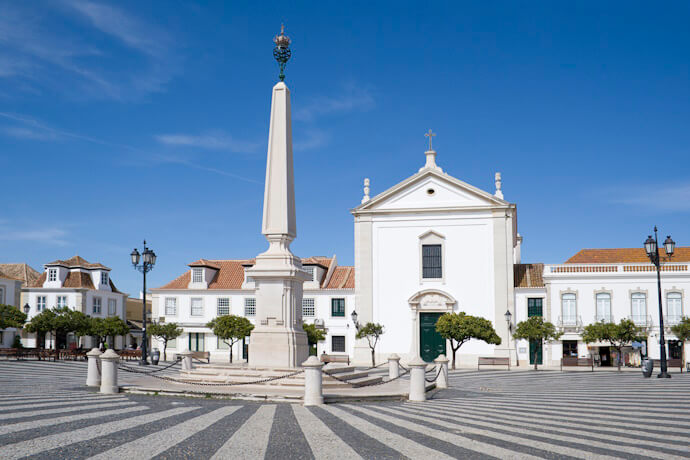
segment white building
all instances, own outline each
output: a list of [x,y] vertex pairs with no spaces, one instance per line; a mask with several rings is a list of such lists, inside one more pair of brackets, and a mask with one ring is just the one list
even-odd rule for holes
[[[45,270],[35,282],[21,290],[29,306],[28,320],[39,313],[48,308],[67,307],[81,312],[92,317],[99,317],[118,316],[126,321],[125,306],[125,301],[127,294],[118,291],[110,277],[111,269],[99,263],[90,263],[77,255],[67,260],[58,260],[44,265]],[[41,338],[37,339],[36,334],[23,333],[23,345],[29,347],[35,347],[41,342]],[[88,348],[97,346],[96,339],[89,337],[81,338],[81,345]],[[58,347],[62,347],[80,340],[71,333],[66,338],[66,343],[57,343]],[[123,348],[124,338],[118,337],[113,345],[117,348]],[[45,337],[47,346],[54,347],[54,337]]]
[[[660,356],[659,338],[660,334],[659,308],[656,270],[647,257],[645,249],[641,248],[583,249],[561,265],[549,265],[535,264],[516,267],[516,299],[518,322],[534,314],[541,314],[564,333],[561,340],[545,345],[541,362],[557,366],[563,356],[593,357],[602,365],[614,365],[617,358],[608,343],[584,344],[581,336],[584,326],[600,321],[617,322],[624,318],[632,319],[649,338],[638,340],[643,346],[639,351],[627,346],[623,351],[623,363],[630,365],[638,365],[642,352],[657,360]],[[662,257],[662,297],[667,357],[681,358],[681,345],[670,330],[670,326],[678,323],[683,316],[687,316],[686,293],[690,292],[690,248],[678,247],[673,258]],[[529,344],[523,341],[518,346],[521,360],[528,361]],[[686,344],[686,357],[690,351]]]
[[[0,304],[13,306],[23,311],[24,304],[21,291],[22,285],[27,285],[36,280],[41,275],[26,264],[18,264],[0,264]],[[12,347],[15,335],[19,333],[16,328],[8,328],[4,330],[0,330],[0,348]]]
[[[176,279],[159,288],[152,289],[152,308],[154,320],[163,323],[176,323],[185,331],[181,337],[168,343],[168,352],[175,353],[187,350],[210,352],[213,360],[221,362],[229,359],[228,346],[214,335],[206,324],[217,316],[229,314],[245,316],[255,325],[256,303],[254,283],[251,277],[246,276],[245,269],[254,266],[254,260],[213,260],[202,259],[189,264],[189,269]],[[318,322],[326,325],[327,340],[318,345],[318,353],[348,354],[354,343],[355,330],[349,317],[354,307],[354,267],[338,266],[334,255],[332,258],[322,257],[313,257],[302,259],[303,268],[310,274],[310,279],[304,283],[302,315],[306,323]],[[233,351],[233,359],[247,359],[249,338],[237,343]],[[154,341],[153,345],[162,350],[164,344]]]

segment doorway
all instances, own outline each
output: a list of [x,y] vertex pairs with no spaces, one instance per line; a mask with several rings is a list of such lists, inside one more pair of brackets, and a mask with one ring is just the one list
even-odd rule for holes
[[562,340],[563,350],[563,357],[578,357],[578,340]]
[[189,333],[189,351],[205,351],[204,344],[204,333]]
[[536,351],[536,362],[539,366],[543,364],[543,354],[542,350],[541,341],[537,340],[530,340],[529,345],[529,353],[530,365],[535,365],[535,349]]
[[443,313],[420,313],[420,355],[423,360],[427,362],[431,362],[441,354],[445,354],[446,350],[446,341],[436,330],[436,323]]
[[606,346],[607,347],[599,347],[599,353],[601,365],[603,367],[608,367],[612,366],[611,359],[611,354],[610,347]]

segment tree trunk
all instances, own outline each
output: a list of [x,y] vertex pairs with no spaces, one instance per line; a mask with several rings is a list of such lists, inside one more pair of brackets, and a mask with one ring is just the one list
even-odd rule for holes
[[455,362],[456,353],[457,349],[453,349],[452,347],[452,369],[455,370],[456,368],[456,360]]
[[375,350],[376,349],[372,348],[371,353],[372,363],[372,367],[375,367]]
[[538,350],[539,348],[535,346],[535,349],[533,355],[534,371],[538,370],[538,362],[537,358],[538,354]]
[[622,353],[621,348],[616,348],[618,356],[617,365],[619,373],[620,371],[621,373],[622,361]]
[[234,362],[232,360],[232,345],[230,345],[229,356],[229,361],[230,363]]
[[167,361],[166,351],[167,349],[167,340],[164,341],[163,359],[164,362]]

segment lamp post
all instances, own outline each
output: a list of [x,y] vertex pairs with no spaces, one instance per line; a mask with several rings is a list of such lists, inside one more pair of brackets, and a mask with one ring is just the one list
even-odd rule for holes
[[147,324],[146,291],[146,274],[153,269],[156,261],[156,254],[146,246],[146,241],[143,241],[144,246],[142,254],[135,248],[130,255],[132,263],[135,269],[139,271],[143,274],[142,324],[142,343],[141,341],[142,351],[140,365],[148,365],[147,356],[147,352],[148,344],[146,324]]
[[26,303],[23,308],[24,310],[24,312],[27,316],[30,312],[30,305],[27,303]]
[[360,325],[358,321],[358,315],[356,311],[354,309],[351,314],[351,318],[356,329],[357,330],[359,331],[360,327]]
[[[505,314],[504,315],[505,318],[507,323],[508,331],[508,350],[509,352],[510,344],[510,336],[512,332],[512,315],[509,309],[507,309]],[[516,367],[519,366],[519,357],[517,351],[517,346],[516,348]]]
[[[644,243],[645,251],[653,264],[655,265],[657,273],[658,297],[660,336],[660,372],[657,378],[671,378],[671,375],[667,373],[667,364],[664,331],[664,325],[662,303],[662,296],[660,276],[661,264],[658,243],[657,227],[655,225],[654,230],[654,238],[650,234]],[[669,235],[664,242],[664,248],[666,253],[669,258],[673,256],[675,247],[675,243]]]

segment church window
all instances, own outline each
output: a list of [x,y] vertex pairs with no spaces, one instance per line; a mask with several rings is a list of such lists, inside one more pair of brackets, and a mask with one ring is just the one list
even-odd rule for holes
[[428,188],[430,189],[427,189],[426,193],[431,196],[432,195],[436,192],[435,191],[433,188]]
[[203,303],[202,298],[192,298],[191,301],[191,310],[190,312],[191,316],[203,316]]
[[680,320],[682,315],[682,297],[681,293],[677,292],[669,292],[667,295],[667,311],[666,320],[669,325],[673,324],[677,324]]
[[303,298],[302,303],[302,316],[305,317],[314,317],[315,315],[315,299],[313,298]]
[[611,295],[608,293],[597,293],[596,296],[596,318],[595,318],[597,322],[602,321],[607,322],[607,323],[612,321],[611,312]]
[[218,298],[217,301],[217,316],[229,315],[230,313],[230,299],[228,298]]
[[106,285],[108,284],[108,273],[106,272],[101,272],[101,284]]
[[56,281],[57,279],[57,269],[54,269],[52,268],[48,270],[48,281]]
[[339,335],[335,335],[331,336],[331,351],[334,352],[339,352],[343,353],[346,351],[345,348],[345,336]]
[[345,317],[345,298],[331,298],[331,317]]
[[247,316],[255,316],[256,314],[256,299],[254,298],[248,297],[244,299],[244,315]]
[[307,266],[302,269],[309,275],[306,281],[313,281],[314,279],[314,275],[315,267],[313,266]]
[[422,245],[423,279],[438,279],[442,278],[442,246],[439,244],[435,244],[431,245]]
[[573,293],[564,293],[562,296],[562,323],[565,325],[573,325],[577,324],[577,312],[576,295]]
[[177,299],[168,297],[169,298],[165,298],[165,312],[166,316],[176,316]]
[[200,283],[203,282],[203,270],[200,268],[193,268],[192,271],[192,282],[196,283]]
[[37,299],[37,311],[40,312],[46,309],[46,296],[38,296]]

